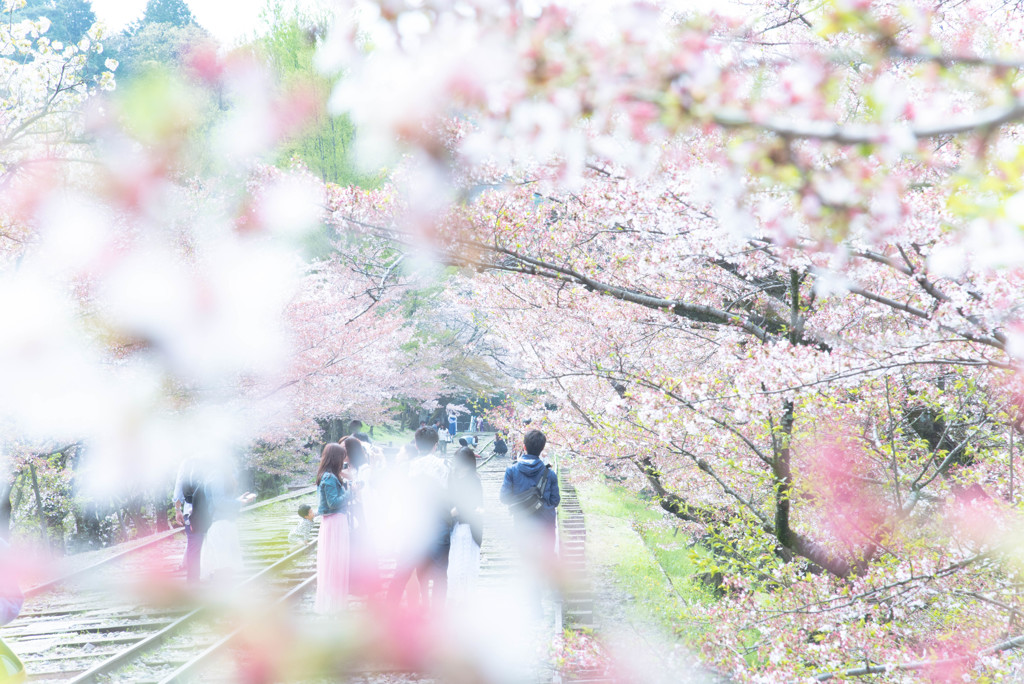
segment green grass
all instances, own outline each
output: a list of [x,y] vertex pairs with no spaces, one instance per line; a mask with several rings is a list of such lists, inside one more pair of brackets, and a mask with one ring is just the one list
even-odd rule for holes
[[[408,443],[413,440],[414,430],[402,429],[387,425],[375,425],[373,428],[372,440],[375,445],[382,446],[390,442],[397,447]],[[368,433],[370,429],[368,425],[363,430]]]
[[690,545],[689,540],[661,511],[654,502],[645,501],[621,487],[611,487],[599,482],[588,482],[577,489],[587,523],[587,553],[592,560],[613,568],[620,587],[634,597],[633,610],[635,619],[652,622],[689,641],[695,639],[702,631],[702,623],[694,618],[692,606],[712,603],[715,599],[713,593],[693,577],[696,570],[694,561],[703,551]]

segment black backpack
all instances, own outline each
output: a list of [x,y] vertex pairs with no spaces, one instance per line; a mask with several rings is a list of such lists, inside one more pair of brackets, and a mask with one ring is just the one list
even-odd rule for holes
[[544,495],[549,477],[548,477],[551,467],[548,463],[542,473],[538,483],[513,496],[507,505],[510,512],[515,516],[533,516],[544,508]]

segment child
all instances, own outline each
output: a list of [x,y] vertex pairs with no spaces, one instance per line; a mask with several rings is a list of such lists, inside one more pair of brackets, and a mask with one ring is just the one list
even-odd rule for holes
[[301,519],[294,529],[290,532],[288,538],[289,544],[297,546],[304,546],[310,542],[314,517],[314,513],[311,507],[307,504],[303,504],[298,507],[298,514]]

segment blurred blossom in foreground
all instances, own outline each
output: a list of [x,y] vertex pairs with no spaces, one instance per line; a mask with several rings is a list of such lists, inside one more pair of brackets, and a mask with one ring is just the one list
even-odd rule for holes
[[[302,123],[303,106],[274,87],[264,69],[247,58],[200,53],[195,71],[181,74],[153,72],[109,98],[95,99],[78,119],[68,123],[68,135],[86,125],[96,144],[76,151],[88,164],[36,164],[6,183],[0,201],[5,232],[29,236],[0,274],[0,307],[6,323],[0,338],[0,380],[5,388],[0,411],[8,439],[81,441],[86,448],[78,485],[90,495],[132,486],[161,486],[184,455],[222,455],[249,441],[267,417],[253,388],[273,383],[288,362],[290,351],[282,316],[302,273],[295,242],[318,225],[323,199],[304,175],[269,170],[260,164],[282,138]],[[227,105],[231,136],[218,127],[211,137],[209,122],[218,116],[218,92]]]

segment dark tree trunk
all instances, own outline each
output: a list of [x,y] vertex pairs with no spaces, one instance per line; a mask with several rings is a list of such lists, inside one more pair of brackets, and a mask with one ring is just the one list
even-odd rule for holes
[[10,540],[10,530],[12,511],[11,496],[15,480],[13,476],[0,487],[0,538],[6,540]]
[[163,495],[165,496],[158,496],[154,498],[155,522],[157,532],[169,531],[170,527],[168,517],[168,512],[172,505],[171,496]]
[[143,503],[141,497],[132,497],[130,500],[126,509],[127,516],[135,529],[136,537],[143,537],[152,534],[152,528],[149,522],[146,518],[142,510]]
[[808,560],[839,578],[846,578],[864,573],[870,560],[876,552],[876,548],[873,544],[865,550],[864,557],[853,563],[833,554],[819,544],[793,530],[790,525],[792,488],[791,469],[791,439],[794,420],[794,406],[792,401],[786,401],[778,435],[773,432],[774,457],[772,466],[775,492],[775,533],[780,544],[795,554]]
[[335,443],[347,435],[347,430],[348,420],[337,418],[324,418],[317,421],[322,430],[323,442],[322,446],[328,443]]
[[[645,476],[657,495],[661,506],[666,511],[683,520],[707,524],[715,523],[716,517],[714,510],[686,503],[681,497],[665,489],[661,481],[661,473],[654,465],[650,457],[645,457],[641,459],[631,459]],[[720,518],[727,519],[727,516],[716,516]]]
[[34,463],[29,463],[32,485],[36,500],[38,520],[39,520],[42,540],[44,545],[48,544],[49,538],[46,520],[43,508],[42,500]]

